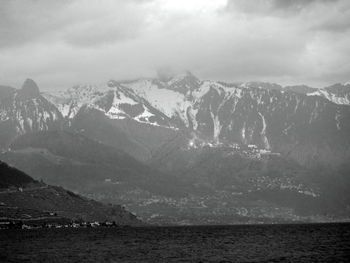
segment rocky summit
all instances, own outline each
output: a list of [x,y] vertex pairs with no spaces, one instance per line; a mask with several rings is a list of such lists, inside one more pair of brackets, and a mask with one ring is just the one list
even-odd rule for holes
[[38,87],[36,83],[31,79],[26,79],[22,86],[21,90],[19,92],[19,96],[24,100],[35,98],[40,96],[40,92]]

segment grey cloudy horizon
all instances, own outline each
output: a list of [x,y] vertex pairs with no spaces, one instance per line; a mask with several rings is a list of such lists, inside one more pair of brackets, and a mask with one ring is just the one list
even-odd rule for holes
[[60,1],[48,0],[0,0],[0,85],[10,85],[18,88],[26,78],[33,78],[43,90],[67,88],[80,83],[100,84],[112,79],[131,79],[141,77],[153,77],[159,69],[169,69],[174,73],[188,70],[201,79],[221,80],[229,82],[250,81],[265,81],[278,83],[285,85],[306,84],[314,87],[322,87],[336,83],[350,82],[350,1],[346,0],[171,0],[64,0]]

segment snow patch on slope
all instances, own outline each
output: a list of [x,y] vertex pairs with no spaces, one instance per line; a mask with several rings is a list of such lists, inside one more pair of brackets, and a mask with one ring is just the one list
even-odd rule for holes
[[260,134],[262,137],[264,144],[265,149],[269,150],[270,149],[270,145],[268,140],[266,136],[266,121],[264,116],[259,112],[258,113],[262,120],[263,127],[260,133]]
[[350,105],[350,97],[348,96],[341,97],[337,96],[334,94],[321,89],[320,89],[316,91],[311,93],[308,93],[307,96],[319,96],[323,97],[332,102],[339,105]]
[[50,93],[42,93],[42,97],[43,96],[50,102],[55,105],[64,117],[70,119],[74,118],[82,106],[87,105],[93,105],[95,101],[102,97],[109,88],[105,85],[98,86],[92,85],[78,85],[68,89],[65,91],[59,91]]
[[187,110],[192,104],[186,97],[185,95],[175,91],[166,89],[154,84],[151,80],[140,80],[140,81],[129,83],[124,85],[130,88],[139,96],[143,98],[149,102],[152,106],[170,118],[174,118],[178,115],[184,122],[188,128],[189,122],[187,115]]
[[214,141],[219,142],[219,136],[221,131],[222,125],[220,125],[220,121],[219,120],[218,115],[214,115],[214,112],[213,114],[212,110],[210,106],[210,114],[213,121],[213,131]]

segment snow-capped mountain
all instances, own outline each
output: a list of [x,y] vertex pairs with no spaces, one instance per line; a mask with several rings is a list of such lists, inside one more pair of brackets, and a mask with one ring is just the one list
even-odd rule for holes
[[[7,161],[44,176],[55,174],[62,177],[59,183],[68,186],[83,186],[80,190],[91,197],[121,202],[151,221],[156,212],[181,221],[182,216],[193,215],[193,210],[201,218],[217,216],[213,211],[221,211],[222,216],[230,213],[259,218],[272,215],[296,219],[300,216],[296,209],[303,209],[310,214],[330,212],[336,206],[347,215],[349,200],[347,192],[350,151],[350,107],[343,103],[334,103],[328,96],[313,93],[321,91],[305,86],[283,87],[277,84],[258,82],[236,83],[202,80],[187,72],[169,79],[141,79],[126,81],[110,81],[103,86],[80,85],[63,92],[49,93],[40,93],[34,82],[26,81],[21,90],[0,86],[0,131],[2,146],[11,145],[11,149],[1,154]],[[347,85],[340,87],[325,88],[322,92],[346,98]],[[173,196],[162,189],[186,189],[188,195],[175,191]],[[59,136],[54,132],[35,132],[52,129],[66,135],[53,143]],[[125,159],[118,160],[119,153],[126,156],[130,162],[126,165]],[[87,160],[82,167],[81,156],[85,156]],[[89,178],[96,178],[96,182],[87,184]],[[152,190],[159,180],[157,193]],[[17,144],[27,137],[25,145]],[[152,174],[160,174],[151,182]],[[129,167],[140,167],[137,172]],[[281,203],[276,206],[275,201],[282,199]],[[123,180],[115,180],[114,175]],[[34,160],[27,161],[30,155]]]
[[[125,134],[133,134],[129,138],[142,148],[143,160],[151,158],[153,152],[175,136],[184,136],[187,144],[192,146],[205,145],[231,145],[235,144],[254,145],[261,149],[289,154],[300,161],[315,160],[333,162],[341,156],[347,156],[348,152],[349,139],[347,135],[350,131],[349,125],[350,107],[346,105],[349,98],[349,85],[338,84],[321,90],[303,86],[283,87],[277,84],[259,82],[237,83],[232,84],[207,80],[201,81],[191,73],[187,72],[166,80],[154,79],[141,79],[126,81],[110,81],[103,86],[84,85],[76,86],[62,92],[40,94],[39,89],[33,81],[27,80],[21,90],[2,87],[1,120],[3,141],[8,141],[15,134],[22,134],[30,131],[43,130],[62,124],[64,117],[72,127],[87,131],[94,139],[111,142],[106,136],[97,136],[96,128],[92,124],[89,128],[81,121],[83,116],[91,116],[92,111],[102,113],[110,122],[104,129],[111,125],[115,126]],[[102,127],[105,122],[103,121],[97,126]],[[10,119],[12,124],[6,126]],[[155,128],[150,130],[147,126],[151,126]],[[163,138],[158,140],[155,136]]]
[[[90,107],[102,110],[110,119],[120,119],[131,118],[137,121],[154,125],[173,126],[184,126],[197,131],[198,126],[197,119],[198,110],[208,94],[211,96],[222,96],[224,99],[219,99],[222,107],[229,100],[231,104],[235,99],[240,100],[245,100],[249,97],[254,100],[258,100],[261,103],[262,95],[271,97],[269,104],[273,103],[273,96],[277,94],[281,100],[293,97],[294,100],[306,99],[303,95],[323,97],[335,103],[344,105],[349,104],[349,95],[350,85],[342,85],[338,84],[324,89],[315,89],[304,85],[283,87],[277,84],[260,82],[254,82],[231,84],[213,81],[201,81],[190,73],[189,72],[176,76],[167,81],[163,81],[156,79],[141,79],[120,82],[111,80],[104,86],[98,86],[86,85],[76,86],[65,91],[54,94],[47,93],[43,93],[43,96],[55,105],[60,111],[64,117],[73,118],[82,106],[87,105]],[[215,120],[217,125],[213,125],[215,132],[214,139],[218,134],[220,124]],[[217,118],[214,112],[211,112],[212,118]],[[250,95],[246,96],[248,90]],[[262,103],[267,104],[267,100]],[[286,91],[288,94],[284,95]]]
[[325,98],[337,104],[342,105],[350,105],[350,83],[341,84],[339,83],[322,89],[319,89],[313,92],[306,94],[309,96],[320,96]]
[[152,125],[159,126],[171,127],[169,121],[167,117],[163,112],[152,106],[147,99],[143,96],[139,96],[139,94],[132,89],[115,81],[110,80],[107,84],[109,90],[102,96],[94,101],[94,105],[89,106],[101,110],[111,119],[124,119],[129,118],[141,123],[144,123]]
[[52,92],[54,93],[43,92],[42,95],[44,97],[49,101],[54,104],[61,113],[64,118],[71,119],[75,116],[82,106],[91,104],[96,99],[103,95],[103,90],[100,91],[100,89],[98,86],[90,85],[76,85],[64,91]]
[[27,79],[24,83],[21,89],[17,90],[11,87],[1,88],[0,99],[0,144],[3,148],[15,137],[22,134],[43,130],[47,130],[60,127],[60,121],[62,120],[62,116],[59,110],[42,96],[40,94],[39,88],[33,80]]
[[[341,86],[337,85],[319,90],[304,86],[283,87],[277,84],[259,82],[237,83],[230,84],[222,82],[206,80],[200,80],[188,72],[167,80],[153,79],[140,79],[128,81],[109,81],[106,86],[99,87],[87,86],[76,87],[65,92],[61,97],[45,95],[61,112],[63,116],[72,119],[82,106],[102,112],[108,119],[117,121],[128,120],[143,124],[185,132],[189,143],[196,141],[202,145],[233,144],[256,145],[258,148],[290,154],[300,161],[306,158],[301,152],[311,151],[307,159],[325,159],[331,156],[329,162],[345,152],[332,155],[333,151],[338,151],[340,145],[349,145],[349,132],[350,107],[346,106],[348,98],[348,85]],[[140,139],[142,144],[146,144],[151,134]]]
[[288,86],[283,88],[283,90],[288,91],[297,92],[295,93],[305,94],[309,96],[316,96],[325,98],[330,101],[336,104],[343,105],[350,105],[350,82],[342,84],[338,83],[324,88],[319,89],[317,88],[313,88],[305,85],[293,86]]

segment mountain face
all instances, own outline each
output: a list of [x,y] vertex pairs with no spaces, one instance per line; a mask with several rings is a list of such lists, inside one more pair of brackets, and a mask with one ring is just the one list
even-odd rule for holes
[[350,105],[350,83],[340,84],[342,83],[338,83],[322,89],[320,89],[312,88],[305,85],[294,86],[290,86],[284,87],[285,92],[286,91],[290,91],[302,94],[306,94],[310,96],[318,96],[323,97],[330,101],[334,102],[335,104],[346,105]]
[[135,216],[126,211],[120,206],[115,205],[107,206],[92,200],[87,199],[75,194],[60,187],[51,186],[37,181],[20,171],[7,165],[6,163],[0,162],[0,210],[1,220],[17,221],[19,220],[30,224],[32,223],[37,224],[41,219],[41,222],[68,222],[72,220],[98,221],[102,222],[107,220],[116,222],[120,224],[140,225],[141,223]]
[[88,85],[78,85],[72,87],[65,91],[60,91],[53,93],[49,93],[45,92],[41,94],[49,101],[53,103],[61,113],[64,118],[71,119],[77,114],[81,107],[85,105],[89,105],[94,99],[98,98],[104,94],[99,92],[96,86]]
[[[164,79],[141,79],[126,81],[110,81],[104,86],[76,86],[64,92],[38,94],[37,90],[29,81],[30,95],[25,95],[26,101],[41,99],[58,117],[41,129],[25,130],[8,139],[3,139],[11,149],[2,153],[1,158],[30,174],[53,184],[61,185],[90,197],[109,202],[122,203],[147,221],[159,223],[212,223],[257,222],[258,218],[275,222],[279,220],[306,220],[325,221],[349,217],[348,205],[350,201],[346,188],[350,186],[348,161],[350,157],[350,124],[349,85],[338,84],[324,89],[316,89],[302,85],[285,87],[276,84],[259,82],[229,83],[199,79],[188,72],[181,75]],[[2,101],[24,101],[22,96],[13,96],[20,91],[2,86]]]
[[304,85],[298,85],[294,86],[288,86],[284,87],[284,89],[282,90],[294,92],[302,94],[306,94],[314,92],[318,90],[319,89],[314,88]]
[[8,87],[0,87],[0,148],[6,148],[13,139],[18,136],[26,133],[60,128],[62,116],[59,110],[42,96],[40,94],[39,89],[33,80],[27,79],[24,83],[21,89],[16,90],[16,89]]
[[[130,137],[134,142],[134,153],[124,147],[126,151],[142,161],[151,160],[153,152],[159,150],[160,145],[164,145],[179,135],[185,136],[191,145],[232,145],[236,144],[255,145],[261,149],[287,154],[302,164],[313,165],[324,163],[337,165],[350,157],[349,152],[350,140],[348,135],[350,131],[350,109],[346,103],[349,86],[335,86],[323,90],[313,89],[306,86],[296,86],[284,88],[276,84],[254,82],[234,84],[210,81],[201,81],[189,72],[166,81],[161,81],[157,79],[142,79],[124,82],[111,81],[104,87],[87,88],[78,90],[80,95],[72,95],[70,100],[76,100],[75,105],[84,105],[78,111],[81,118],[87,111],[94,112],[100,112],[107,120],[102,122],[116,127],[124,133],[132,133]],[[87,127],[86,132],[90,134],[91,138],[110,143],[107,139]],[[141,135],[153,125],[154,134]],[[85,127],[78,120],[75,128],[85,131]],[[57,100],[50,100],[59,108],[64,108]],[[74,117],[71,122],[74,128]],[[142,134],[137,133],[142,130]]]
[[333,85],[325,88],[326,91],[331,95],[326,98],[338,104],[350,105],[350,83],[342,84],[338,83],[338,84]]
[[309,96],[318,96],[326,98],[328,100],[340,105],[350,105],[350,83],[342,84],[338,83],[323,89],[315,89],[306,93]]

